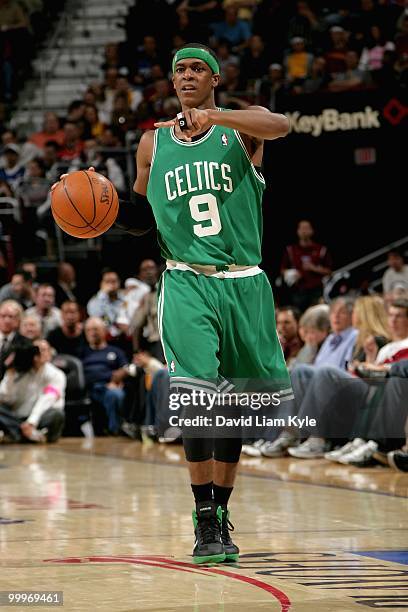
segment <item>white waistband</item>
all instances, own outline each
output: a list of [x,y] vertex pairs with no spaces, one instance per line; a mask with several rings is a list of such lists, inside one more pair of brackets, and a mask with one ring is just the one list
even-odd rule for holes
[[251,277],[263,273],[263,270],[257,266],[241,266],[233,265],[228,267],[231,269],[224,271],[216,271],[216,267],[212,265],[203,265],[187,264],[183,262],[178,262],[167,259],[166,266],[168,270],[190,271],[198,275],[203,274],[206,276],[223,279],[226,278],[232,278]]

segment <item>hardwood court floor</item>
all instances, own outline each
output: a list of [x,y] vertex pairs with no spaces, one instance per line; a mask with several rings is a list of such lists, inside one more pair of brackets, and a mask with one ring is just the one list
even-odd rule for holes
[[[408,475],[381,468],[359,470],[322,461],[274,460],[244,458],[231,507],[236,530],[234,537],[242,551],[239,563],[207,567],[193,566],[190,556],[193,542],[191,519],[192,500],[180,446],[148,446],[123,439],[64,439],[54,446],[0,446],[0,591],[64,591],[64,610],[69,611],[246,612],[262,610],[290,612],[336,612],[408,609]],[[3,610],[26,610],[4,606]]]

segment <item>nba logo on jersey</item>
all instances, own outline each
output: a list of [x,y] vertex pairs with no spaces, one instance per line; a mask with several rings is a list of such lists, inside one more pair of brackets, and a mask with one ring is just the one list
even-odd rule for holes
[[228,146],[228,138],[226,134],[224,132],[221,137],[221,139],[223,146]]
[[175,372],[175,368],[176,369],[174,360],[172,360],[170,364],[170,372],[173,373]]

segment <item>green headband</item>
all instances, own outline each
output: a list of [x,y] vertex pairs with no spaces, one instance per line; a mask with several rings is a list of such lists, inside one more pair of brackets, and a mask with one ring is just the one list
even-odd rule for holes
[[199,48],[187,47],[177,51],[173,59],[172,68],[174,74],[175,71],[176,63],[183,59],[192,58],[196,58],[201,60],[205,62],[211,69],[214,74],[219,74],[220,70],[219,65],[217,61],[207,50]]

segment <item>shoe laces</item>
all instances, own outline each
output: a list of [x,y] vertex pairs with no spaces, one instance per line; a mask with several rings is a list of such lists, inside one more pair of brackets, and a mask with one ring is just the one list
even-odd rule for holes
[[204,544],[209,544],[214,542],[218,540],[220,535],[220,526],[216,515],[208,517],[198,519],[197,525],[198,539]]
[[234,526],[229,519],[229,515],[228,511],[224,510],[223,509],[221,528],[221,536],[223,544],[230,544],[231,542],[230,532],[234,532]]

